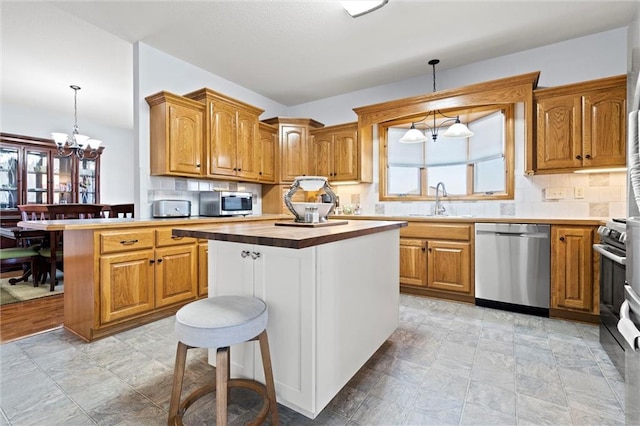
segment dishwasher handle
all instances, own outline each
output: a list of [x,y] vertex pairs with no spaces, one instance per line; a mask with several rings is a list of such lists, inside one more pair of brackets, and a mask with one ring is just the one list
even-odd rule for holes
[[541,238],[546,239],[548,238],[548,234],[544,232],[512,232],[494,231],[476,230],[476,235],[487,235],[508,237],[525,238]]

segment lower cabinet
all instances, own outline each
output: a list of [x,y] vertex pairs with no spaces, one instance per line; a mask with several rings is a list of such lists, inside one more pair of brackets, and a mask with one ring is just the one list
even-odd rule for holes
[[401,229],[400,248],[400,289],[404,292],[451,299],[469,302],[474,302],[473,271],[473,224],[428,224],[417,222],[410,222],[408,227]]
[[208,246],[208,242],[200,242],[198,245],[198,297],[207,297],[208,293],[208,253],[209,251]]
[[599,258],[595,255],[592,247],[596,234],[595,226],[574,226],[552,225],[551,231],[551,315],[573,319],[592,320],[599,315]]

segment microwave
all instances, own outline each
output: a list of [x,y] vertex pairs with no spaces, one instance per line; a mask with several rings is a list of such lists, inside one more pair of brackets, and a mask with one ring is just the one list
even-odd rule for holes
[[216,190],[212,191],[199,192],[199,215],[216,217],[223,216],[250,215],[253,213],[252,198],[252,194],[247,192],[230,191],[222,190]]

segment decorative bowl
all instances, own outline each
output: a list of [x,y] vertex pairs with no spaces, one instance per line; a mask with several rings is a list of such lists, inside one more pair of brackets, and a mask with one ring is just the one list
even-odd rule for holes
[[305,218],[305,209],[308,207],[318,207],[318,214],[321,220],[325,218],[328,214],[330,210],[333,205],[332,203],[325,203],[303,202],[292,202],[291,204],[299,218]]
[[324,186],[327,181],[327,178],[322,176],[299,176],[294,179],[298,182],[300,187],[305,191],[318,191]]

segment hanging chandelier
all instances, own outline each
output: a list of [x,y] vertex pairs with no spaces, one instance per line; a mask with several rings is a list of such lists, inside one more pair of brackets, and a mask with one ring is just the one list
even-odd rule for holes
[[[70,138],[66,133],[50,133],[56,144],[58,156],[67,157],[74,155],[80,159],[86,158],[89,159],[95,159],[99,155],[98,151],[101,141],[96,139],[92,139],[88,136],[79,134],[79,129],[77,119],[77,93],[81,88],[75,84],[69,87],[74,90],[74,124],[72,133]],[[88,147],[90,151],[86,151]]]
[[[474,135],[465,124],[461,123],[458,116],[447,116],[439,110],[436,110],[428,113],[424,119],[417,122],[412,122],[410,128],[399,141],[402,143],[421,143],[426,142],[428,138],[425,132],[416,128],[414,124],[424,122],[425,131],[429,131],[434,142],[437,140],[439,131],[445,126],[453,122],[442,135],[450,138],[467,138]],[[439,59],[432,59],[427,63],[433,67],[433,92],[436,93],[436,75],[435,66],[440,62]],[[431,127],[426,123],[431,115],[433,115],[433,124]],[[438,117],[446,118],[437,125]]]

